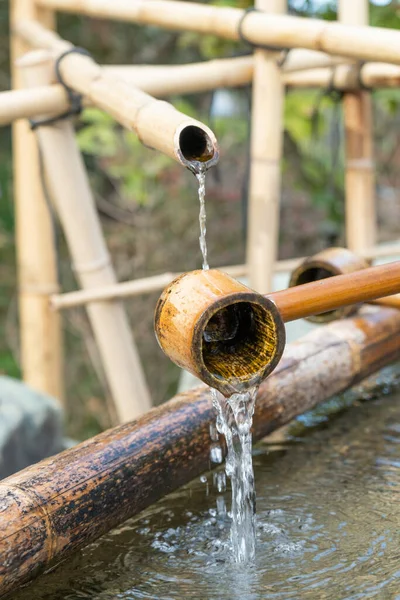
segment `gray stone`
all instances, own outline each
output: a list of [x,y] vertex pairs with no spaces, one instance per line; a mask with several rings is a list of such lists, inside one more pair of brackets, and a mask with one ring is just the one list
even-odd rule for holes
[[57,401],[46,395],[33,390],[20,381],[0,375],[0,480],[28,466],[60,451],[64,448],[63,433],[63,412]]

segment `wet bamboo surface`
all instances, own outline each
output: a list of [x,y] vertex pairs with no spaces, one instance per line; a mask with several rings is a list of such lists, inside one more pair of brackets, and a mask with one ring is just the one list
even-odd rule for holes
[[[176,397],[137,420],[108,431],[75,447],[0,482],[0,596],[4,595],[36,576],[42,571],[95,539],[209,468],[209,425],[214,418],[208,389],[201,387]],[[303,339],[289,345],[277,369],[260,387],[256,405],[254,439],[258,440],[318,403],[339,392],[400,357],[400,311],[365,306],[362,316],[330,324],[314,331]]]

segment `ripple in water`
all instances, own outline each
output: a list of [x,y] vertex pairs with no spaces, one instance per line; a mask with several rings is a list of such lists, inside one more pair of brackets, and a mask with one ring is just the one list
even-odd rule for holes
[[[220,494],[213,485],[207,486],[199,479],[164,499],[137,517],[115,530],[24,590],[13,595],[13,600],[135,599],[170,600],[287,600],[331,600],[400,599],[400,534],[398,525],[400,518],[400,398],[392,397],[353,407],[316,428],[314,424],[307,434],[307,427],[293,427],[296,436],[276,445],[265,443],[257,446],[253,456],[257,491],[256,556],[254,564],[240,565],[231,562],[230,517],[230,488]],[[222,498],[228,510],[217,510],[217,498]],[[206,479],[212,484],[214,474],[209,474]]]

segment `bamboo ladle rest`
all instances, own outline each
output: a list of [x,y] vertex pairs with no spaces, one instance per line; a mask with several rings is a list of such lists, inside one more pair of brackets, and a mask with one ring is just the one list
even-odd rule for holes
[[282,355],[285,345],[285,322],[333,311],[343,307],[371,301],[400,292],[400,261],[386,265],[370,267],[344,274],[322,279],[263,296],[218,270],[194,271],[179,276],[164,290],[157,304],[155,316],[155,331],[160,346],[171,360],[226,396],[244,390],[253,385],[257,385],[275,369]]

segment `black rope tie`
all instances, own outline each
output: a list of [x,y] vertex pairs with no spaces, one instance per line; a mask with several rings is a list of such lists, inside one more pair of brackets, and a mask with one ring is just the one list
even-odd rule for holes
[[243,32],[243,28],[244,22],[249,13],[256,12],[263,14],[266,13],[254,7],[250,7],[243,11],[243,14],[240,19],[238,24],[237,31],[239,39],[244,43],[254,48],[265,50],[273,52],[279,52],[283,55],[276,61],[278,66],[283,66],[288,56],[290,49],[271,45],[266,45],[256,44],[251,41],[245,36]]
[[30,120],[31,129],[34,130],[43,125],[49,125],[76,115],[80,114],[82,110],[82,94],[76,92],[64,82],[60,69],[61,61],[67,56],[74,53],[91,57],[90,53],[85,49],[80,47],[72,47],[60,55],[55,62],[55,73],[57,81],[62,85],[68,97],[70,106],[68,110],[61,114],[56,116],[41,120]]

